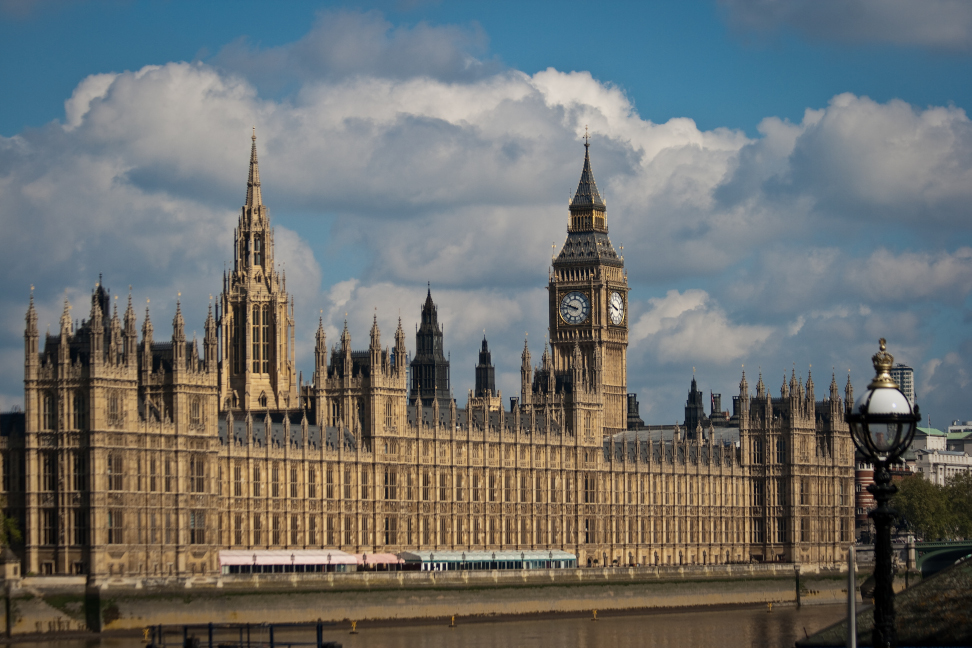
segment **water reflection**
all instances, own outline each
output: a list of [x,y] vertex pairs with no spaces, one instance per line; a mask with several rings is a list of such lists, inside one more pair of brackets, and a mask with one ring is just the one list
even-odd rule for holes
[[[616,615],[601,611],[597,623],[585,618],[558,617],[494,622],[474,622],[457,618],[457,628],[447,628],[447,622],[437,624],[377,627],[361,622],[358,635],[348,635],[348,628],[336,626],[325,627],[325,641],[338,641],[346,648],[450,648],[457,645],[472,648],[506,648],[512,646],[555,648],[566,646],[581,648],[638,648],[648,646],[656,648],[773,648],[793,646],[796,640],[842,619],[846,613],[843,605],[802,607],[775,607],[771,613],[764,607],[698,610]],[[43,645],[58,648],[143,648],[141,639],[116,637],[82,640],[45,641]],[[289,641],[314,641],[314,630],[303,632],[276,632],[276,646],[286,646]],[[255,629],[251,636],[254,648],[268,639],[266,632],[258,633]],[[16,642],[10,645],[20,648],[37,648],[37,643]],[[171,646],[178,646],[177,637],[171,634]]]

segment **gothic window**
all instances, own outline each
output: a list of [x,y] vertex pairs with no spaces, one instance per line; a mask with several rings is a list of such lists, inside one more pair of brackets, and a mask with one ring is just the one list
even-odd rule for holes
[[290,541],[291,545],[297,545],[302,544],[300,541],[299,515],[290,515],[290,523],[291,536]]
[[318,519],[316,515],[311,515],[308,519],[308,545],[317,545],[317,519]]
[[85,394],[81,391],[76,391],[73,396],[73,425],[74,429],[81,430],[87,429],[87,412]]
[[253,468],[253,497],[261,497],[261,469],[259,464],[255,464]]
[[390,397],[386,400],[385,407],[385,426],[386,430],[391,429],[393,424],[393,403]]
[[281,516],[278,514],[272,516],[272,545],[281,545]]
[[464,502],[464,476],[461,472],[456,475],[456,502]]
[[512,490],[512,483],[513,477],[511,473],[506,473],[504,479],[504,501],[509,502],[516,501],[511,497],[513,497]]
[[804,505],[808,504],[809,494],[809,486],[806,478],[800,479],[800,504]]
[[752,463],[757,464],[761,464],[763,461],[763,449],[762,440],[758,439],[753,439],[752,446]]
[[110,509],[108,512],[108,544],[123,544],[123,512],[119,509]]
[[75,509],[72,511],[73,541],[73,545],[84,545],[88,544],[88,521],[87,512],[83,509]]
[[384,519],[384,545],[390,545],[397,544],[397,518],[389,516]]
[[472,502],[478,502],[481,500],[480,483],[480,476],[477,472],[472,475]]
[[838,482],[839,496],[839,505],[844,507],[845,503],[845,484],[843,480]]
[[492,502],[496,502],[497,500],[496,477],[495,473],[490,472],[488,476],[488,501]]
[[189,531],[190,535],[189,544],[205,544],[205,512],[198,510],[191,510],[189,514]]
[[246,311],[244,307],[237,306],[234,310],[234,314],[231,333],[232,337],[231,343],[233,354],[233,370],[234,374],[240,374],[244,372],[245,345],[245,317]]
[[354,520],[350,517],[345,517],[344,522],[344,544],[348,546],[354,546]]
[[536,501],[541,504],[544,501],[543,490],[544,479],[539,472],[535,477],[535,485]]
[[809,521],[806,517],[802,517],[800,521],[800,538],[801,542],[808,542],[810,539],[809,525]]
[[42,429],[47,430],[54,430],[56,426],[56,405],[55,396],[51,393],[45,393],[43,397],[43,410]]
[[108,490],[119,491],[123,489],[123,462],[120,453],[114,452],[109,452],[107,458],[108,486]]
[[263,537],[262,534],[262,517],[259,515],[255,515],[253,519],[253,542],[256,546],[262,544]]
[[42,491],[54,491],[56,482],[56,455],[52,452],[45,451],[40,453],[41,473],[41,482],[40,486]]
[[291,467],[290,474],[290,498],[296,499],[298,496],[299,485],[298,480],[298,471],[296,467]]
[[271,467],[271,497],[280,497],[280,466],[279,462],[274,462]]
[[252,344],[252,369],[253,373],[260,373],[262,363],[260,362],[261,338],[261,316],[262,310],[259,305],[254,305],[252,309],[252,322],[251,326]]
[[524,503],[530,502],[530,480],[529,475],[525,474],[521,474],[520,493],[520,501]]
[[72,455],[72,490],[76,492],[83,492],[87,490],[87,460],[86,455],[82,452],[74,452]]
[[238,546],[243,544],[243,515],[238,513],[234,515],[234,544]]
[[191,455],[189,464],[190,492],[197,493],[205,493],[205,459],[201,456]]
[[763,519],[757,519],[753,521],[753,540],[752,540],[755,544],[759,544],[763,543],[764,539],[763,532],[764,532],[763,523]]
[[268,400],[267,396],[265,392],[262,392],[258,399],[258,404],[259,402],[260,407],[265,408],[267,407]]
[[[310,467],[308,470],[308,498],[316,499],[317,495],[316,487],[317,485],[317,471],[316,467]],[[313,542],[310,544],[314,544]]]
[[776,460],[778,464],[783,464],[786,462],[785,439],[781,437],[777,439],[776,444]]
[[269,304],[263,307],[262,326],[262,373],[266,374],[270,372],[270,343],[271,339],[270,332],[270,321],[271,317]]
[[352,485],[353,487],[352,478],[353,474],[350,468],[345,468],[344,475],[344,499],[349,501],[352,497]]
[[422,501],[429,501],[431,498],[431,474],[427,471],[422,472]]
[[385,467],[384,472],[384,499],[392,501],[397,499],[397,474],[395,468],[391,467]]
[[263,258],[262,239],[260,235],[256,235],[254,238],[254,264],[258,266],[263,266]]
[[595,479],[594,475],[586,474],[584,476],[584,503],[596,503]]
[[361,495],[362,499],[370,499],[371,495],[370,494],[369,473],[367,469],[363,469],[361,472]]
[[760,480],[754,480],[753,483],[753,506],[762,506],[764,501],[764,483]]
[[439,477],[439,482],[440,490],[439,501],[447,502],[449,499],[448,495],[449,491],[449,487],[448,474],[442,473]]
[[198,428],[202,426],[202,406],[200,397],[195,396],[190,399],[189,412],[189,422],[191,427]]
[[332,466],[328,465],[326,469],[326,493],[325,495],[327,499],[334,499],[334,475]]

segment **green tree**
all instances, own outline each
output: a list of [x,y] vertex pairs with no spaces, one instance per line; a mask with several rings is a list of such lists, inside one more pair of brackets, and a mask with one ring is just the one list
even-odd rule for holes
[[966,539],[972,537],[972,472],[962,472],[954,475],[947,480],[945,489],[946,497],[951,513],[956,534]]
[[12,542],[18,542],[23,538],[17,521],[15,517],[0,516],[0,547],[10,544]]
[[898,492],[892,500],[892,505],[909,528],[924,540],[951,539],[956,536],[956,526],[952,508],[945,488],[934,484],[918,475],[912,475],[897,482]]

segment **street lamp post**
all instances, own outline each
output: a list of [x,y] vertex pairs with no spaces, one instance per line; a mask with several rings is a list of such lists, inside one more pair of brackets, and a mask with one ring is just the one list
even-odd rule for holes
[[889,467],[910,447],[920,416],[918,406],[913,408],[889,374],[894,357],[886,351],[886,340],[880,338],[880,351],[872,357],[876,375],[862,396],[845,415],[855,445],[874,464],[874,483],[867,488],[874,496],[878,506],[868,514],[875,522],[875,561],[874,622],[872,642],[876,648],[897,648],[895,622],[891,534],[891,528],[895,513],[888,504],[898,489],[891,482]]

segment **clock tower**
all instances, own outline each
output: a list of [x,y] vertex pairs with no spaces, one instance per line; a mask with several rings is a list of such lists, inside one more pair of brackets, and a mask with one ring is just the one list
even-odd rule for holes
[[569,205],[568,233],[563,248],[553,261],[549,281],[549,325],[555,372],[568,370],[572,359],[575,345],[579,346],[587,372],[595,372],[600,360],[600,376],[594,376],[599,382],[604,406],[603,431],[605,435],[621,432],[626,428],[626,353],[628,341],[628,286],[622,258],[618,255],[609,239],[605,204],[598,191],[592,171],[589,153],[589,139],[585,137],[585,159],[577,190]]

